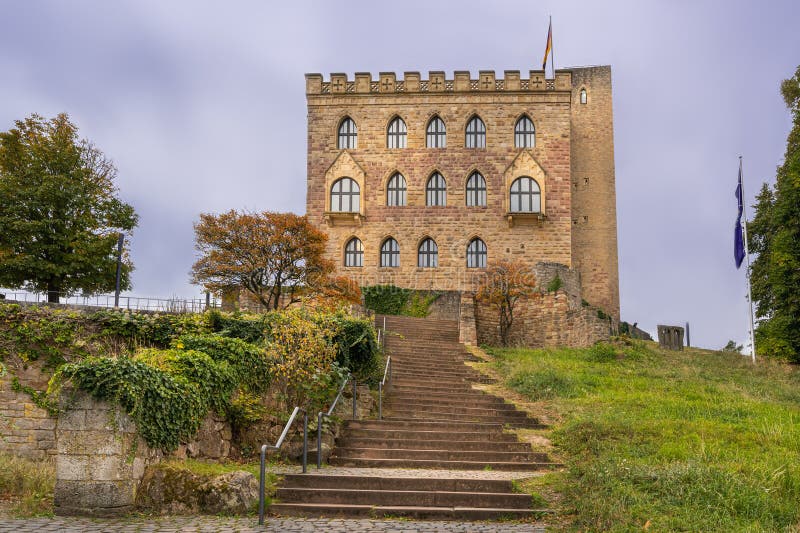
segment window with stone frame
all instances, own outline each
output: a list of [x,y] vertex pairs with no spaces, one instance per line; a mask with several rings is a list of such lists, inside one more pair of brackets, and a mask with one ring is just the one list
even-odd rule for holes
[[434,116],[428,123],[426,130],[426,148],[446,148],[446,129],[444,121],[438,116]]
[[387,148],[393,149],[396,148],[406,148],[407,144],[407,130],[405,122],[399,117],[395,117],[390,123],[387,129]]
[[427,181],[426,190],[426,206],[446,206],[446,182],[442,175],[438,172],[433,173]]
[[345,248],[344,265],[347,267],[363,267],[363,244],[361,240],[353,236],[347,243]]
[[533,178],[527,176],[523,176],[516,179],[512,184],[510,190],[510,198],[509,209],[511,212],[524,213],[541,213],[541,193],[539,185]]
[[487,264],[487,246],[481,239],[476,237],[469,242],[467,249],[467,268],[486,268]]
[[486,148],[486,128],[484,123],[480,117],[475,114],[468,122],[465,133],[465,148]]
[[386,206],[405,206],[407,203],[407,186],[406,181],[403,175],[399,173],[395,173],[389,180],[387,184],[387,195]]
[[338,131],[338,149],[357,149],[357,128],[355,122],[349,117],[347,117],[341,121]]
[[532,120],[526,115],[524,115],[518,119],[515,125],[515,148],[531,148],[535,146],[535,128]]
[[399,267],[399,260],[400,252],[398,243],[394,238],[390,237],[382,242],[380,253],[380,267]]
[[466,205],[470,207],[487,207],[487,188],[485,179],[479,171],[474,171],[468,178],[466,186]]
[[580,104],[587,104],[588,99],[587,94],[586,88],[582,88],[580,91]]
[[425,268],[434,268],[438,267],[438,247],[434,240],[430,238],[426,238],[420,245],[418,251],[418,267]]
[[358,183],[350,177],[344,177],[334,182],[331,188],[330,197],[330,210],[333,212],[359,212],[360,208],[360,189]]

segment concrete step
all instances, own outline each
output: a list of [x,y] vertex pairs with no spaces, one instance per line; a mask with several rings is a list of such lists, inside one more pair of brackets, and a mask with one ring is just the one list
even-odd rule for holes
[[345,421],[345,431],[352,429],[372,429],[395,430],[422,430],[445,431],[453,432],[456,431],[466,431],[477,432],[494,431],[501,434],[503,428],[503,424],[496,422],[465,422],[454,420],[427,420],[415,418],[406,418],[385,416],[383,420],[351,420]]
[[[445,440],[455,437],[452,430],[443,431],[427,430],[411,430],[406,428],[394,429],[355,429],[351,428],[344,432],[342,438],[383,440],[402,439],[433,440]],[[500,443],[509,442],[518,442],[516,435],[500,432],[499,427],[489,431],[458,431],[458,437],[466,441],[475,441]]]
[[334,466],[340,466],[364,468],[408,468],[431,469],[466,470],[529,471],[536,471],[563,466],[557,463],[547,462],[507,462],[485,461],[455,461],[415,459],[347,458],[341,457],[331,457],[328,463]]
[[387,409],[384,413],[388,416],[407,419],[422,419],[448,421],[448,420],[464,422],[495,422],[502,423],[529,420],[528,416],[524,412],[514,411],[486,410],[474,410],[470,411],[453,409],[430,407],[424,410],[419,409],[417,410],[399,407],[392,409]]
[[380,490],[405,490],[410,491],[427,490],[438,491],[495,492],[513,492],[513,483],[509,480],[488,479],[399,477],[317,474],[289,474],[284,477],[282,486],[291,487]]
[[345,448],[380,448],[403,449],[419,449],[474,451],[489,450],[509,452],[513,451],[520,452],[531,452],[531,445],[523,442],[480,440],[463,440],[462,435],[451,435],[454,439],[445,440],[441,439],[429,440],[414,438],[375,438],[355,437],[349,431],[347,436],[337,439],[336,445]]
[[499,493],[421,490],[387,490],[361,489],[281,487],[277,489],[276,496],[280,503],[307,503],[344,504],[388,506],[439,507],[509,508],[528,510],[531,508],[532,500],[530,495],[514,493]]
[[453,450],[421,449],[366,448],[352,448],[336,447],[332,453],[331,457],[341,458],[384,459],[418,459],[436,461],[472,461],[488,463],[497,462],[548,462],[549,458],[546,453],[531,452],[529,448],[527,451],[498,451],[487,449],[475,451]]
[[371,505],[336,504],[326,504],[274,503],[270,508],[270,512],[279,516],[330,517],[352,517],[357,516],[378,518],[386,516],[436,520],[468,520],[521,519],[547,511],[539,510],[505,509],[454,507],[375,506]]
[[434,406],[438,409],[449,408],[462,408],[492,410],[508,411],[512,411],[516,409],[515,405],[505,403],[495,398],[476,396],[441,398],[432,398],[421,396],[416,398],[410,397],[399,397],[391,394],[384,402],[384,407],[407,407],[415,409],[423,409],[429,407]]

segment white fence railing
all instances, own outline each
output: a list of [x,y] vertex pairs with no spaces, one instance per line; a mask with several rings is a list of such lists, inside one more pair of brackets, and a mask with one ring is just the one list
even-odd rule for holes
[[[173,313],[199,313],[209,309],[220,308],[221,302],[216,298],[206,298],[186,299],[174,297],[170,298],[157,298],[120,295],[118,308],[128,310]],[[90,307],[105,309],[115,308],[115,294],[81,295],[59,294],[59,305]],[[25,291],[0,289],[0,302],[41,303],[48,303],[48,294]]]

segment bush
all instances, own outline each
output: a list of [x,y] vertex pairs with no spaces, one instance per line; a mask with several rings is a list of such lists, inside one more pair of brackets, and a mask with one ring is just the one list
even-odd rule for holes
[[398,287],[391,285],[379,285],[361,288],[364,298],[365,306],[379,314],[394,315],[401,315],[417,317],[426,317],[429,313],[429,306],[441,295],[437,293],[426,294],[422,292]]
[[273,360],[269,358],[265,347],[246,342],[238,338],[230,338],[217,334],[206,334],[204,335],[183,335],[172,342],[173,348],[199,351],[205,353],[217,362],[225,362],[229,364],[238,384],[249,391],[257,393],[266,391],[270,385]]
[[125,358],[90,358],[81,362],[62,366],[54,377],[54,384],[58,384],[63,380],[69,380],[78,388],[85,391],[97,399],[119,404],[136,422],[138,432],[151,447],[170,452],[176,449],[182,440],[188,440],[195,434],[211,405],[222,403],[222,398],[212,399],[208,397],[209,389],[190,382],[186,377],[172,375],[165,371],[148,365],[144,361]]
[[341,313],[333,315],[317,315],[317,319],[330,334],[329,340],[336,348],[336,361],[338,365],[349,370],[360,381],[364,381],[374,385],[380,380],[382,368],[380,353],[380,348],[377,342],[377,335],[371,320],[355,317]]
[[102,329],[102,333],[107,336],[115,336],[126,340],[132,343],[162,348],[168,347],[173,338],[184,333],[201,333],[209,330],[207,320],[203,314],[187,314],[183,315],[165,314],[156,314],[111,310],[105,310],[94,313],[89,319],[99,325]]

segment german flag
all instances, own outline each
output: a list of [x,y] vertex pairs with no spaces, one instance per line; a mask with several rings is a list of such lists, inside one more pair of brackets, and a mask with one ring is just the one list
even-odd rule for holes
[[547,56],[551,53],[552,47],[552,19],[550,22],[548,32],[546,45],[546,49],[544,54],[542,70],[546,70]]

